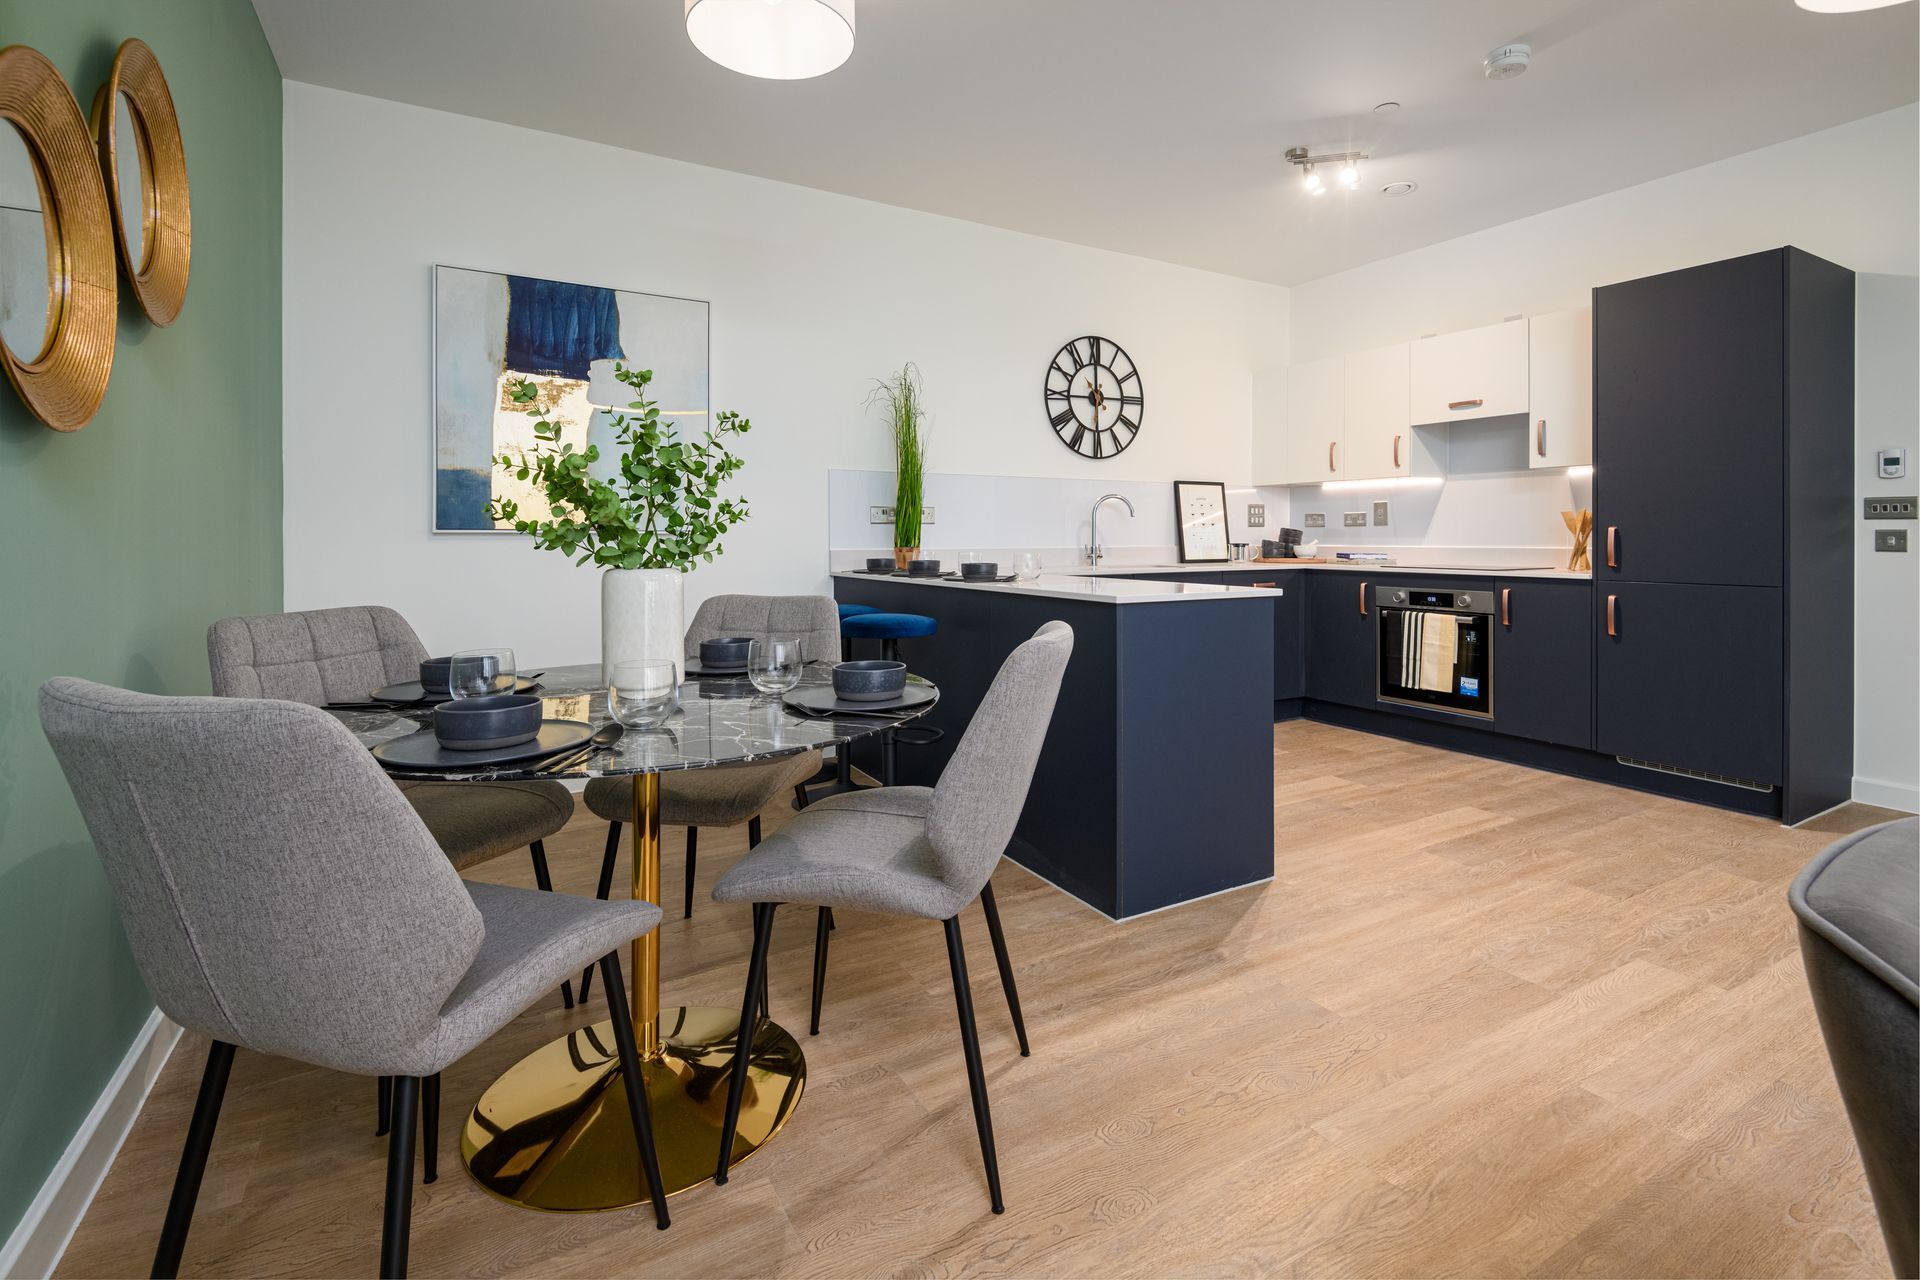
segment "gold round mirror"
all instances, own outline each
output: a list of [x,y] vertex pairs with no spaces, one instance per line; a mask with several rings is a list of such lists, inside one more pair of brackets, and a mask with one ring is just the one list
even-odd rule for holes
[[0,247],[0,365],[30,410],[55,430],[76,431],[92,418],[106,392],[115,347],[117,299],[111,217],[98,163],[84,117],[57,69],[44,56],[26,46],[7,46],[0,51],[0,169],[0,219],[6,220]]
[[110,203],[121,261],[136,299],[153,324],[164,326],[175,321],[185,301],[191,254],[190,204],[183,142],[173,101],[157,59],[143,41],[129,38],[117,51],[109,78],[96,95],[91,122]]

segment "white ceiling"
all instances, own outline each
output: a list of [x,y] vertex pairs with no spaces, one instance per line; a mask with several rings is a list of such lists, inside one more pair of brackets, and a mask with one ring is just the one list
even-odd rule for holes
[[[691,47],[675,0],[253,0],[286,78],[530,127],[1055,238],[1277,283],[1299,282],[1915,101],[1920,75],[1915,3],[1853,15],[1811,15],[1787,0],[859,0],[857,49],[845,67],[816,81],[760,82],[720,69]],[[1308,198],[1281,157],[1290,145],[1371,152],[1361,191]],[[1487,82],[1479,66],[1488,49],[1515,40],[1534,46],[1532,70],[1512,82]],[[1395,178],[1418,182],[1418,193],[1393,200],[1377,189]],[[1389,118],[1371,112],[1384,99],[1405,104]]]

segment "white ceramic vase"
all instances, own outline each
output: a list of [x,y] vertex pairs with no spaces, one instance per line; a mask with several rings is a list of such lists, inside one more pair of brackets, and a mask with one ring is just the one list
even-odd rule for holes
[[676,680],[684,678],[683,573],[677,570],[607,568],[602,574],[602,649],[603,679],[610,682],[615,663],[642,660],[670,660],[675,664]]

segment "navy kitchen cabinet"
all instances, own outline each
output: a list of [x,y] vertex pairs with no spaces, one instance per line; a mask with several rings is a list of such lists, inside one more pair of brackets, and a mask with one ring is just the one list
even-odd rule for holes
[[[1793,824],[1849,799],[1852,773],[1852,638],[1854,273],[1797,249],[1785,248],[1595,289],[1595,746],[1600,752],[1721,783],[1772,786],[1781,820]],[[1615,613],[1614,635],[1605,635],[1608,602]]]
[[1276,702],[1289,702],[1305,696],[1306,658],[1306,593],[1310,576],[1295,570],[1284,574],[1276,573],[1270,578],[1237,574],[1223,576],[1228,584],[1275,591],[1276,595],[1274,610],[1274,698]]
[[1589,750],[1593,745],[1593,671],[1592,590],[1589,582],[1539,579],[1504,579],[1497,582],[1492,654],[1494,727],[1500,733]]
[[1598,579],[1769,586],[1781,585],[1784,553],[1779,531],[1784,489],[1783,252],[1772,251],[1594,290],[1595,368],[1595,574]]
[[1307,654],[1305,686],[1308,698],[1366,708],[1376,707],[1378,690],[1376,619],[1370,597],[1373,581],[1348,572],[1307,573]]
[[1769,786],[1781,783],[1784,650],[1779,588],[1652,583],[1609,583],[1602,597],[1595,671],[1604,695],[1597,708],[1596,745],[1600,751],[1618,757],[1712,774],[1739,782]]

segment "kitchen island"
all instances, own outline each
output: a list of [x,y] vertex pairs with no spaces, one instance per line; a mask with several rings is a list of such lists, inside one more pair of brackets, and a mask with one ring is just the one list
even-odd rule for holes
[[[837,600],[935,618],[937,635],[903,643],[908,666],[941,686],[941,704],[920,723],[944,731],[939,741],[897,749],[897,782],[923,786],[936,782],[1004,658],[1044,622],[1058,618],[1074,628],[1076,645],[1008,857],[1111,918],[1125,918],[1271,879],[1274,865],[1272,750],[1275,592],[1264,588],[1049,574],[1030,582],[974,584],[844,572],[834,575]],[[877,773],[877,754],[855,755],[864,768]]]

